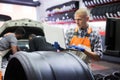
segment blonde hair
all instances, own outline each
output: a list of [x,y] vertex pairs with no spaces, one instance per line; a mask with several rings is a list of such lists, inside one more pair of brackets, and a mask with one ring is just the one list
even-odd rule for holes
[[82,8],[78,9],[75,13],[74,16],[77,15],[89,16],[88,15],[88,13],[86,8]]

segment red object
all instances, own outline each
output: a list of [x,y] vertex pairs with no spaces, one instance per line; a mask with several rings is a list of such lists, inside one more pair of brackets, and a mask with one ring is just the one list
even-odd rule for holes
[[0,71],[0,80],[2,80],[3,75],[2,77],[2,71]]

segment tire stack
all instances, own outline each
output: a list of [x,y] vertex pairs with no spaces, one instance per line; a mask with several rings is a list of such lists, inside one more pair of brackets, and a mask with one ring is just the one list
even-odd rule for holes
[[94,19],[92,20],[105,20],[106,18],[113,17],[120,17],[120,5],[119,7],[120,3],[115,3],[117,4],[112,4],[101,6],[96,7],[92,9],[90,13],[92,16],[90,16]]
[[116,71],[112,73],[107,75],[99,74],[94,75],[95,80],[120,80],[120,71]]

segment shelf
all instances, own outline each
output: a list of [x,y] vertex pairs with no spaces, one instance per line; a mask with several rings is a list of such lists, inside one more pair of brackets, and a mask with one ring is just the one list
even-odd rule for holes
[[[49,24],[68,24],[75,23],[74,19],[73,21],[60,21],[56,22],[52,21],[54,22],[50,21],[45,21]],[[102,19],[98,20],[89,20],[89,22],[102,22],[108,20],[106,19]],[[116,18],[120,18],[120,17],[114,17]]]
[[[107,19],[106,17],[106,19],[94,20],[89,20],[89,22],[95,22],[106,21]],[[108,17],[111,18],[120,18],[120,17]]]
[[57,12],[52,14],[48,14],[48,16],[59,14],[62,14],[72,12],[76,11],[78,9],[72,9],[72,10],[60,12]]
[[59,21],[61,22],[46,22],[49,24],[68,24],[75,23],[75,21],[65,21],[67,22],[63,21]]
[[102,21],[106,21],[106,19],[100,19],[102,20],[89,20],[89,22],[97,22],[98,21],[98,22]]
[[[120,6],[119,6],[120,5],[120,2],[117,1],[117,2],[112,2],[108,4],[107,2],[106,5],[104,4],[104,5],[96,6],[91,9],[87,8],[90,10],[91,19],[93,19],[93,20],[91,20],[92,23],[93,21],[105,21],[106,19],[105,18],[114,17],[114,18],[117,18],[120,17],[119,11],[120,12],[119,10],[120,10]],[[114,4],[111,4],[114,3]],[[118,2],[118,3],[117,2]]]
[[68,2],[58,5],[51,7],[47,9],[46,10],[47,13],[46,22],[50,24],[67,24],[74,23],[73,18],[74,20],[74,13],[78,8],[79,10],[79,1],[71,1],[69,2]]
[[93,8],[97,6],[100,6],[107,5],[120,2],[120,1],[114,1],[112,2],[105,3],[101,4],[97,4],[92,6],[85,6],[88,8]]

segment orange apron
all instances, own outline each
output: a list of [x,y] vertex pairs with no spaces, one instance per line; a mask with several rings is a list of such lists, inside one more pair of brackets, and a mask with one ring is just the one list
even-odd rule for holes
[[[89,48],[91,48],[91,44],[89,38],[89,36],[86,36],[88,35],[92,32],[92,28],[88,28],[87,33],[87,34],[85,37],[81,38],[78,37],[78,35],[74,35],[71,40],[70,43],[70,45],[74,45],[78,46],[79,45],[83,45]],[[78,29],[80,28],[76,27],[75,32],[78,32]]]

